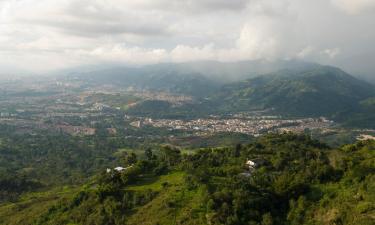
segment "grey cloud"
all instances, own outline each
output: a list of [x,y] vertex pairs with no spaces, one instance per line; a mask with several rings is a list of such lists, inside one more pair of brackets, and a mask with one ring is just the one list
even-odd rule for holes
[[[375,37],[375,16],[369,8],[371,0],[250,0],[70,0],[0,0],[0,61],[30,69],[54,69],[53,66],[67,66],[88,63],[98,63],[116,60],[122,63],[144,64],[158,62],[188,61],[198,59],[229,61],[262,58],[299,58],[327,64],[343,65],[344,69],[357,68],[366,68],[366,72],[375,71],[374,67],[364,55],[375,56],[375,48],[373,44]],[[55,64],[47,64],[40,59],[55,60]],[[355,60],[346,60],[342,63],[343,59],[355,56]]]
[[[168,34],[168,26],[165,21],[160,20],[157,15],[153,15],[148,12],[139,12],[125,9],[124,11],[113,7],[104,7],[95,2],[85,0],[87,1],[71,1],[68,5],[56,12],[42,17],[21,17],[20,21],[28,24],[45,26],[57,29],[69,34],[80,35],[88,37],[95,37],[103,35],[109,35],[128,34],[146,36],[164,35]],[[149,19],[153,17],[153,21]]]
[[194,1],[188,1],[186,2],[190,2],[193,7],[194,8],[198,9],[202,9],[211,11],[220,10],[232,10],[236,11],[239,10],[243,10],[247,5],[249,1],[250,0],[230,0],[232,1],[224,0],[198,0]]
[[145,0],[140,3],[135,5],[141,8],[151,9],[156,9],[164,11],[168,11],[190,13],[208,13],[212,12],[216,13],[219,11],[226,11],[231,12],[241,11],[245,9],[251,0],[177,0],[173,1],[169,0]]
[[366,12],[375,12],[375,1],[373,0],[331,0],[332,4],[334,5],[341,10],[349,14],[354,15],[360,14]]
[[39,25],[48,26],[57,29],[61,30],[68,34],[79,35],[89,37],[97,38],[99,36],[108,35],[131,34],[145,36],[165,35],[168,34],[168,30],[164,27],[157,24],[139,24],[129,23],[128,20],[120,22],[116,21],[109,21],[97,23],[94,21],[64,20],[60,21],[38,20],[31,21],[26,21],[28,22],[35,23]]

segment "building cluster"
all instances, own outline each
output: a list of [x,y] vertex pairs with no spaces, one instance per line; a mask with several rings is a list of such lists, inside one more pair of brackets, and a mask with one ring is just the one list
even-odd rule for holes
[[236,118],[228,119],[222,119],[216,118],[189,120],[190,121],[165,119],[153,120],[149,118],[145,118],[142,123],[144,125],[149,125],[160,128],[166,128],[170,129],[203,132],[209,133],[222,132],[227,132],[242,133],[257,136],[263,133],[275,131],[276,132],[302,132],[308,129],[321,129],[330,127],[333,121],[329,121],[324,118],[291,119],[240,119]]
[[296,120],[296,124],[292,126],[277,128],[278,132],[287,132],[298,133],[302,133],[308,130],[313,130],[320,129],[324,130],[328,129],[332,126],[334,122],[326,119],[327,118],[322,117],[321,118],[315,119],[312,118],[300,120]]
[[68,134],[80,136],[81,135],[87,136],[94,135],[97,129],[88,127],[80,126],[63,125],[59,125],[55,127],[57,128],[57,129],[65,133],[69,133]]
[[191,96],[181,95],[176,95],[166,92],[157,92],[143,91],[141,92],[137,92],[133,93],[134,95],[143,99],[149,100],[153,100],[164,101],[171,103],[173,105],[181,105],[187,103],[194,101],[193,100]]
[[[141,129],[150,126],[172,130],[190,131],[197,136],[221,132],[242,133],[257,136],[264,133],[271,132],[303,132],[307,129],[329,128],[333,123],[323,118],[291,119],[284,119],[279,116],[272,116],[274,109],[263,110],[222,115],[211,115],[211,117],[192,120],[155,119],[124,115],[123,106],[123,102],[118,103],[118,97],[116,90],[111,87],[101,87],[97,89],[82,89],[80,95],[74,90],[69,90],[70,85],[53,81],[53,83],[36,84],[30,97],[24,90],[29,90],[28,86],[8,86],[4,88],[24,94],[14,94],[0,99],[0,124],[5,124],[17,127],[17,132],[32,133],[36,128],[53,132],[62,132],[74,135],[94,135],[96,131],[95,127],[103,123],[109,135],[119,135],[115,127],[123,126],[123,128],[132,131],[128,126]],[[142,100],[155,100],[166,101],[174,105],[184,104],[193,101],[192,96],[176,95],[165,92],[137,91],[125,92],[121,91],[117,93],[138,97]],[[128,103],[124,102],[124,108],[134,106],[138,101]],[[125,121],[124,125],[120,125],[117,120],[123,117]]]
[[357,136],[357,140],[364,141],[371,140],[375,140],[375,136],[367,134],[361,134]]

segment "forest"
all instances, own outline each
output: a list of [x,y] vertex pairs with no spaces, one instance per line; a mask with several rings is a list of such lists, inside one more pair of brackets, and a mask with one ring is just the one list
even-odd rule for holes
[[[375,216],[375,141],[363,141],[333,149],[325,144],[312,139],[307,135],[284,134],[270,134],[256,139],[248,144],[238,144],[231,147],[217,147],[196,149],[192,152],[186,152],[174,146],[164,145],[157,148],[147,148],[140,154],[131,153],[123,155],[115,162],[123,167],[121,171],[101,169],[89,176],[85,181],[75,185],[57,185],[48,189],[42,187],[35,181],[24,180],[21,176],[17,184],[22,193],[18,199],[4,199],[0,207],[0,220],[5,224],[62,224],[179,224],[226,224],[230,225],[251,224],[372,224]],[[9,190],[17,191],[6,178],[2,178],[2,187],[7,186]]]

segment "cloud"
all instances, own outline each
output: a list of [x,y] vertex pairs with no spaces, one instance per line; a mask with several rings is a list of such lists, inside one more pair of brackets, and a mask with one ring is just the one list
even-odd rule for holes
[[264,58],[266,59],[283,58],[287,56],[293,45],[287,41],[291,41],[294,33],[293,27],[293,23],[286,22],[285,20],[280,21],[274,18],[261,17],[253,19],[249,22],[244,25],[240,33],[240,37],[238,39],[236,43],[238,49],[248,58],[253,59],[257,59]]
[[64,32],[75,35],[90,36],[96,37],[102,35],[108,35],[129,34],[147,36],[162,35],[167,33],[168,25],[162,18],[155,13],[151,12],[144,12],[140,13],[126,8],[120,8],[101,0],[94,1],[84,0],[79,1],[75,0],[65,0],[55,1],[41,0],[36,3],[32,0],[26,0],[21,3],[16,3],[10,2],[7,10],[10,22],[18,23],[22,23],[29,26],[45,26],[63,31]]
[[177,1],[163,0],[140,0],[136,1],[130,0],[125,0],[126,4],[134,8],[141,9],[150,9],[154,10],[184,13],[192,14],[203,13],[216,13],[219,11],[224,11],[228,12],[233,11],[240,11],[244,10],[250,1],[248,0],[229,0],[231,1],[225,0],[186,0],[182,1],[178,0]]
[[213,44],[212,43],[206,45],[202,47],[193,47],[189,46],[181,45],[176,46],[170,53],[171,61],[176,62],[192,61],[207,60],[213,60],[217,59],[217,50],[215,49]]
[[91,57],[95,59],[100,61],[115,62],[124,63],[124,62],[132,64],[149,64],[158,63],[166,60],[167,54],[165,49],[149,49],[137,47],[129,47],[125,45],[115,45],[111,46],[105,46],[96,48],[89,51],[80,50],[76,50],[72,52],[65,52],[71,54],[88,57]]
[[339,55],[341,51],[339,48],[334,48],[332,49],[326,49],[322,51],[321,50],[321,54],[328,56],[331,60],[332,59]]
[[[375,16],[369,12],[374,8],[374,0],[330,0],[332,5],[325,0],[180,0],[18,0],[0,0],[0,60],[3,65],[0,69],[11,66],[39,72],[85,64],[96,64],[112,62],[138,65],[162,62],[178,62],[204,60],[230,61],[260,59],[286,59],[295,58],[330,63],[350,55],[375,55],[375,48],[373,44],[375,33],[371,28],[375,26]],[[346,13],[341,13],[338,9]]]
[[312,55],[313,53],[314,55],[315,49],[313,46],[306,46],[306,47],[302,49],[302,50],[297,53],[297,58],[303,59],[308,57]]
[[357,14],[368,11],[371,11],[375,9],[375,0],[331,0],[332,4],[334,5],[345,12],[349,14]]

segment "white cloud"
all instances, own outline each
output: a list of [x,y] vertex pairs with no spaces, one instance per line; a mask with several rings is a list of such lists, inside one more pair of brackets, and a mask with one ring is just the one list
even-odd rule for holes
[[189,46],[181,45],[176,46],[170,53],[171,61],[176,62],[192,61],[207,60],[212,60],[217,59],[217,53],[215,49],[213,44],[209,44],[202,47],[193,47]]
[[299,58],[303,59],[308,57],[312,55],[313,53],[314,55],[315,49],[313,46],[306,46],[306,47],[302,49],[302,50],[297,53],[297,58]]
[[327,4],[326,0],[188,0],[53,0],[0,0],[0,62],[5,65],[36,71],[45,71],[84,64],[111,62],[131,64],[143,64],[163,62],[177,62],[203,60],[231,61],[253,59],[264,59],[297,58],[322,62],[330,62],[347,54],[354,54],[366,51],[375,52],[373,43],[375,32],[371,30],[375,25],[375,16],[369,13],[364,16],[353,16],[338,12],[337,7],[351,14],[369,11],[373,8],[375,0],[329,0],[334,4]]
[[375,0],[331,0],[331,1],[335,6],[349,14],[358,14],[366,11],[370,11],[375,9]]
[[331,60],[332,59],[339,55],[341,51],[339,48],[334,48],[332,49],[326,49],[322,51],[321,50],[321,54],[328,56]]
[[118,1],[122,3],[126,2],[125,4],[134,8],[141,9],[147,9],[165,11],[184,13],[194,14],[201,13],[213,12],[214,13],[218,11],[240,11],[244,9],[250,1],[248,0],[229,0],[231,1],[225,0],[177,0],[173,1],[169,0],[136,0],[138,1],[130,0]]
[[158,63],[166,60],[167,54],[164,49],[148,49],[137,47],[128,47],[125,45],[115,45],[113,46],[105,46],[96,48],[90,51],[79,51],[71,52],[82,56],[91,57],[97,60],[111,62],[120,62],[124,63],[124,62],[132,64],[147,64]]
[[278,19],[261,16],[263,17],[254,18],[249,22],[245,24],[240,33],[240,36],[236,44],[238,49],[250,59],[258,59],[263,58],[270,59],[286,57],[293,46],[293,42],[287,43],[292,40],[294,33],[293,24],[283,19],[277,18]]

